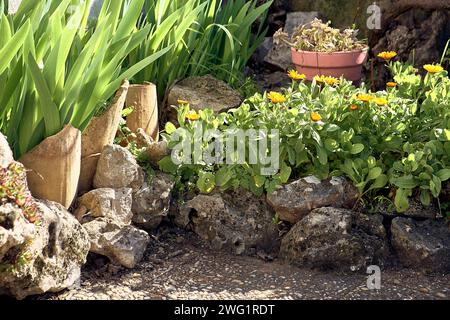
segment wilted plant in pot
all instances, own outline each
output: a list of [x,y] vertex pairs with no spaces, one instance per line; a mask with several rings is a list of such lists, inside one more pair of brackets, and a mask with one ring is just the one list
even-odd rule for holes
[[316,19],[309,24],[298,27],[290,39],[288,34],[280,30],[274,35],[275,44],[286,43],[291,47],[293,64],[295,64],[298,72],[305,74],[308,80],[312,81],[316,75],[323,76],[343,77],[351,81],[359,81],[361,78],[362,65],[367,60],[368,52],[368,47],[365,41],[362,41],[357,38],[358,30],[352,29],[339,30],[331,27],[331,22],[323,23],[320,19]]

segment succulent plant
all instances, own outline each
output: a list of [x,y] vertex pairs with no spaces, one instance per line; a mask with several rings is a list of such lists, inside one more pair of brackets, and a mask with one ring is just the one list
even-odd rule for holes
[[275,33],[274,38],[275,46],[283,42],[298,50],[320,52],[334,52],[360,50],[367,48],[366,41],[359,40],[357,37],[359,30],[351,29],[340,30],[331,27],[331,22],[324,23],[322,20],[316,18],[311,23],[300,26],[295,30],[291,38],[281,29]]
[[36,224],[40,224],[42,217],[35,201],[27,187],[26,178],[26,170],[22,165],[16,162],[12,162],[7,168],[0,168],[0,205],[11,203],[20,208],[25,218],[31,223]]

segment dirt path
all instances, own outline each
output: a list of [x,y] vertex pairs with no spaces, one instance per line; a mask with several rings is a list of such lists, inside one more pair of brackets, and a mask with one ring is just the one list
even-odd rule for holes
[[279,261],[267,262],[257,258],[239,257],[213,251],[204,246],[194,235],[174,230],[170,230],[155,240],[153,244],[148,250],[143,261],[134,270],[127,270],[110,265],[102,257],[93,257],[84,269],[80,287],[57,294],[48,294],[36,298],[57,300],[72,299],[220,299],[374,299],[450,299],[450,276],[426,276],[410,270],[390,268],[382,273],[382,290],[367,290],[366,283],[367,279],[365,274],[348,274],[328,273],[294,268]]

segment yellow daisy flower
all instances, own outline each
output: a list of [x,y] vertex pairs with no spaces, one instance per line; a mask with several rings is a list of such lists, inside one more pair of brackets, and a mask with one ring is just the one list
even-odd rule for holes
[[314,122],[317,122],[322,120],[322,118],[319,113],[315,112],[312,112],[310,118],[311,116],[311,120]]
[[185,100],[179,99],[178,98],[177,103],[180,105],[185,105],[189,104],[189,102]]
[[442,72],[444,69],[441,65],[437,64],[426,64],[428,65],[424,65],[424,69],[429,73],[433,74]]
[[358,94],[356,98],[358,100],[364,102],[369,102],[373,100],[375,98],[371,95],[367,94]]
[[389,61],[393,59],[393,58],[397,56],[397,52],[393,51],[387,51],[389,52],[384,51],[386,52],[382,52],[377,55],[378,57],[387,61]]
[[387,82],[387,87],[392,88],[393,88],[397,87],[397,83],[395,82]]
[[372,100],[379,106],[384,106],[388,104],[388,100],[387,100],[384,98],[376,98]]
[[326,78],[325,76],[325,81],[328,85],[333,86],[339,84],[339,79],[329,76],[327,76]]
[[313,78],[315,79],[317,83],[325,83],[331,86],[333,86],[339,84],[339,79],[335,78],[331,76],[327,76],[321,75],[322,76],[317,75]]
[[270,101],[275,104],[282,103],[286,102],[286,97],[280,93],[271,91],[268,95],[269,96],[267,96]]
[[200,119],[200,115],[196,112],[197,111],[191,110],[186,116],[187,119],[191,121],[198,121]]
[[288,77],[295,81],[305,80],[306,76],[305,74],[301,74],[299,73],[295,70],[290,70],[288,73]]

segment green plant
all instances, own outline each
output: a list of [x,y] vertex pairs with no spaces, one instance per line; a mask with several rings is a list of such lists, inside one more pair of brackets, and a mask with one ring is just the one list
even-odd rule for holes
[[13,162],[6,168],[0,168],[0,205],[10,203],[18,207],[21,211],[24,217],[31,223],[38,225],[42,222],[42,215],[30,193],[27,188],[25,168],[20,163]]
[[3,12],[5,15],[8,14],[9,8],[9,0],[1,0],[0,3],[0,12]]
[[440,63],[441,65],[448,64],[448,63],[450,60],[450,38],[447,42],[443,52],[442,55]]
[[288,34],[280,30],[275,34],[274,39],[276,44],[283,42],[298,50],[321,52],[328,52],[349,51],[366,49],[367,45],[365,41],[358,40],[357,35],[359,30],[351,29],[340,30],[331,27],[331,22],[323,23],[322,20],[316,18],[309,24],[298,27],[295,31],[290,39]]
[[[142,57],[133,64],[122,67],[123,60],[149,35],[150,26],[136,31],[136,22],[140,16],[145,0],[136,0],[129,2],[122,0],[105,0],[100,17],[93,28],[87,28],[90,1],[54,0],[31,0],[22,2],[16,14],[9,17],[2,14],[0,18],[0,44],[7,42],[10,48],[3,46],[2,50],[15,49],[4,53],[6,68],[0,68],[0,77],[3,81],[4,85],[0,91],[0,128],[8,136],[17,159],[46,138],[60,131],[65,125],[69,124],[83,131],[88,125],[92,118],[113,95],[124,79],[132,77],[167,52],[170,48],[163,48],[148,56]],[[123,9],[123,15],[118,14]],[[22,44],[21,49],[16,48]]]
[[[139,73],[136,78],[139,82],[150,81],[158,84],[159,95],[161,99],[169,87],[176,81],[189,76],[205,75],[209,73],[236,86],[243,82],[244,69],[249,59],[265,36],[264,21],[272,0],[258,7],[256,0],[230,0],[225,2],[218,0],[174,0],[170,1],[162,0],[148,0],[145,5],[146,13],[140,24],[141,28],[152,26],[148,39],[141,44],[135,51],[130,54],[129,62],[133,64],[144,56],[148,56],[166,46],[173,45],[169,52],[159,60]],[[253,25],[259,20],[255,35],[252,34]]]
[[[221,153],[217,162],[194,161],[190,163],[176,161],[173,155],[162,160],[159,165],[162,170],[181,177],[181,182],[195,186],[198,191],[208,193],[217,188],[224,190],[241,187],[248,189],[259,195],[271,190],[293,178],[315,174],[320,179],[343,175],[349,178],[359,190],[360,195],[369,206],[374,199],[388,199],[394,203],[397,211],[402,212],[408,209],[408,198],[417,197],[426,206],[439,196],[442,183],[450,178],[450,81],[447,72],[434,67],[424,78],[416,74],[416,70],[408,65],[395,62],[388,64],[396,82],[384,91],[368,92],[364,87],[356,87],[344,79],[326,82],[317,77],[312,83],[296,81],[282,93],[257,94],[245,101],[239,108],[218,115],[209,110],[203,110],[197,114],[190,110],[188,105],[179,105],[178,114],[179,129],[169,122],[163,137],[174,150],[182,143],[205,150],[209,147],[209,141],[201,137],[207,130],[216,129],[220,134],[239,129],[274,129],[279,131],[279,170],[271,175],[260,175],[261,165],[249,162],[250,151],[242,161],[226,164]],[[245,137],[245,150],[251,150],[251,138]],[[270,143],[264,153],[271,154]]]

